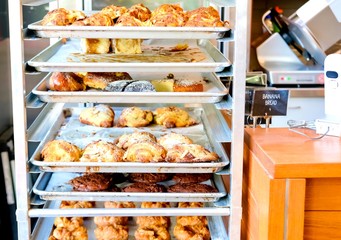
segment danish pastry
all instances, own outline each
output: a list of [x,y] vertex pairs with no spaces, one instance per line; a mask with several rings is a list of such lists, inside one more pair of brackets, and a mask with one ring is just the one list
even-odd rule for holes
[[132,79],[130,75],[126,72],[89,72],[84,75],[83,80],[84,84],[89,87],[92,88],[104,90],[110,83],[115,81],[122,80],[130,80]]
[[117,139],[116,138],[114,143],[119,147],[125,150],[130,146],[136,143],[141,142],[149,141],[153,142],[157,142],[157,138],[152,134],[148,132],[134,132],[129,134],[124,134],[120,136]]
[[171,207],[169,202],[142,202],[141,204],[141,208],[169,208]]
[[129,146],[124,154],[123,159],[126,162],[145,162],[143,163],[150,162],[164,162],[167,152],[165,148],[159,144],[155,142],[151,141],[146,141],[142,142],[138,142],[133,144]]
[[108,15],[114,22],[119,17],[128,11],[129,10],[125,7],[123,6],[109,5],[103,8],[102,8],[100,12],[103,14]]
[[80,159],[81,162],[122,162],[123,160],[124,150],[118,147],[112,143],[101,140],[98,140],[87,145],[84,150],[82,157]]
[[128,10],[129,14],[133,16],[143,22],[147,21],[151,16],[151,11],[145,6],[141,3],[139,4],[135,4],[131,6]]
[[179,208],[200,208],[204,206],[205,205],[201,202],[179,202],[178,205]]
[[157,140],[158,143],[167,149],[169,149],[178,144],[192,144],[193,142],[193,140],[186,136],[182,134],[178,133],[171,132],[161,136]]
[[149,125],[153,120],[153,114],[152,112],[148,110],[144,110],[138,107],[130,107],[123,109],[123,110],[119,116],[117,126],[120,127],[143,127]]
[[43,161],[52,162],[58,161],[63,162],[78,162],[82,154],[82,150],[80,148],[73,144],[64,140],[51,140],[45,144],[41,152],[41,158]]
[[210,233],[208,227],[204,225],[192,225],[184,226],[180,224],[176,224],[173,230],[174,235],[177,240],[210,240]]
[[198,144],[177,144],[167,150],[167,154],[166,161],[169,162],[181,162],[185,163],[196,162],[214,162],[219,160],[219,156],[214,152],[209,150]]
[[181,7],[177,4],[162,4],[153,11],[150,19],[151,25],[155,26],[168,27],[180,27],[185,25],[187,18],[187,17],[185,13]]
[[147,227],[140,227],[136,230],[134,235],[136,240],[152,240],[150,239],[157,240],[168,240],[170,239],[170,235],[168,231],[165,227],[155,226],[151,226]]
[[73,73],[63,72],[53,72],[46,82],[47,89],[54,91],[84,91],[86,88],[86,86],[83,82],[82,78],[77,75]]
[[134,203],[132,202],[125,202],[109,201],[105,201],[104,203],[104,207],[107,208],[134,208],[136,207]]
[[99,240],[128,240],[129,237],[128,228],[127,226],[119,225],[111,225],[107,226],[100,226],[96,228],[95,227],[94,234],[96,239]]
[[139,216],[136,218],[136,222],[139,226],[140,227],[147,227],[152,226],[168,228],[170,224],[170,218],[165,216]]
[[184,110],[180,108],[174,106],[171,106],[167,107],[162,107],[158,108],[153,112],[154,118],[155,123],[161,125],[165,126],[166,128],[185,127],[191,126],[196,124],[197,122]]
[[79,20],[83,19],[87,16],[81,11],[73,10],[68,10],[64,8],[57,8],[47,13],[43,18],[41,22],[41,25],[50,26],[65,26],[70,25],[76,21]]
[[103,127],[107,128],[115,126],[114,125],[114,120],[115,114],[114,110],[108,105],[100,104],[93,107],[86,108],[82,110],[79,116],[79,121],[84,124],[90,125],[98,127]]
[[83,226],[83,218],[81,217],[56,217],[54,221],[54,226],[55,224],[56,228],[64,228],[68,230],[69,231],[73,231],[78,228],[82,226]]
[[73,208],[90,208],[94,207],[95,203],[96,202],[88,201],[65,201],[65,200],[61,202],[60,207],[60,208],[64,209]]
[[52,237],[49,238],[49,240],[55,239],[60,240],[70,239],[79,240],[87,240],[88,238],[88,233],[86,227],[82,226],[81,226],[71,231],[63,227],[55,228],[52,233]]
[[187,13],[188,19],[185,25],[185,26],[196,27],[224,27],[225,23],[221,20],[218,11],[211,6],[207,7],[201,7],[188,12]]
[[100,227],[115,225],[127,225],[128,223],[128,217],[124,217],[106,216],[95,216],[94,218],[94,222],[97,226],[98,227],[102,226]]

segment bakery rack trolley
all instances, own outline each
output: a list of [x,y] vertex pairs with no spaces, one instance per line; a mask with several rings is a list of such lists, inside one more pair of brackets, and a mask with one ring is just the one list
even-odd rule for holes
[[[40,136],[46,134],[48,130],[48,126],[33,123],[28,129],[27,118],[27,108],[32,107],[41,107],[44,114],[45,109],[51,107],[49,104],[42,104],[38,101],[31,101],[32,97],[31,93],[26,94],[26,78],[25,49],[24,41],[28,37],[23,28],[23,6],[35,6],[45,4],[49,4],[50,9],[61,5],[63,1],[43,0],[15,0],[9,2],[10,29],[12,96],[15,152],[16,167],[15,171],[16,185],[17,207],[16,214],[18,225],[18,233],[19,239],[32,239],[32,230],[34,227],[33,218],[48,217],[54,217],[58,215],[58,212],[47,209],[34,208],[31,203],[32,197],[32,184],[30,181],[30,171],[28,142],[32,140],[38,131]],[[233,98],[229,97],[227,106],[232,110],[231,138],[230,143],[231,150],[229,155],[230,161],[230,167],[226,171],[230,179],[228,206],[227,208],[218,208],[215,210],[206,209],[201,210],[203,214],[212,215],[228,216],[228,239],[240,239],[242,209],[241,205],[242,187],[243,144],[244,126],[244,112],[247,48],[249,11],[250,1],[246,0],[208,0],[204,3],[220,6],[229,19],[233,28],[231,36],[232,37],[218,41],[218,45],[223,46],[223,52],[230,55],[230,48],[226,49],[226,47],[232,45],[233,47],[231,75],[233,78]],[[90,0],[75,1],[75,5],[80,9],[84,9],[91,5]],[[97,214],[105,214],[105,212],[90,212],[88,216],[94,216]],[[174,216],[182,214],[174,210],[173,214],[167,211],[170,216]],[[148,212],[143,212],[139,214],[148,214]],[[229,16],[229,10],[231,10],[231,16]]]

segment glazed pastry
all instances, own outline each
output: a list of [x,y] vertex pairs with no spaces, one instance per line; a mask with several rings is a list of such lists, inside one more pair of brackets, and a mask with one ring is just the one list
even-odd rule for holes
[[90,125],[98,127],[103,127],[107,128],[115,126],[114,125],[114,119],[115,115],[114,110],[108,105],[100,104],[98,105],[93,106],[95,107],[84,108],[86,109],[82,110],[79,116],[79,121],[84,124]]
[[105,190],[109,188],[113,185],[113,174],[109,173],[87,173],[81,176],[77,177],[76,177],[70,180],[68,183],[72,185],[74,190],[77,191],[82,191],[86,192],[95,191],[101,191]]
[[198,183],[187,183],[179,184],[179,183],[168,187],[168,192],[177,193],[215,193],[219,191],[214,187],[210,185]]
[[139,183],[134,183],[123,188],[122,192],[166,192],[166,188],[162,185],[161,184],[149,183],[145,183],[137,182]]
[[129,237],[128,228],[127,226],[117,225],[112,225],[108,226],[100,226],[94,229],[95,238],[98,240],[122,240],[128,240]]
[[130,146],[133,144],[140,142],[149,141],[156,142],[157,140],[157,138],[152,134],[148,132],[135,132],[128,134],[124,134],[120,136],[115,140],[115,144],[119,147],[125,150]]
[[187,13],[188,19],[185,25],[185,26],[194,27],[223,27],[227,24],[220,20],[220,16],[217,10],[215,9],[211,6],[207,7],[201,7],[188,12]]
[[191,126],[197,124],[197,122],[184,110],[180,108],[174,106],[170,106],[168,107],[162,107],[158,108],[153,112],[154,118],[154,122],[157,124],[165,126],[167,128],[182,127],[186,127]]
[[112,143],[101,140],[98,140],[87,145],[84,150],[82,157],[80,159],[81,162],[122,162],[123,160],[124,150],[123,150]]
[[63,72],[53,72],[46,82],[47,89],[54,91],[84,91],[86,88],[86,86],[83,82],[82,78],[77,75],[73,73]]
[[130,173],[128,177],[130,181],[135,182],[151,183],[155,183],[165,181],[169,179],[171,175],[167,173]]
[[170,235],[168,231],[165,227],[155,226],[150,226],[148,227],[140,227],[136,230],[134,235],[136,240],[156,239],[159,240],[168,240],[170,239]]
[[166,161],[169,162],[182,162],[186,163],[197,162],[212,162],[217,161],[219,160],[219,156],[214,152],[212,152],[208,150],[202,146],[198,144],[177,144],[179,145],[175,145],[167,150],[167,154]]
[[198,183],[206,181],[210,179],[211,179],[212,175],[211,173],[178,173],[173,176],[172,180],[176,182],[177,183]]
[[109,83],[120,80],[129,80],[133,79],[131,77],[128,73],[124,72],[89,72],[84,75],[83,80],[84,84],[90,88],[93,88],[103,90],[107,87]]
[[143,127],[149,125],[153,120],[153,114],[152,112],[148,110],[144,110],[138,107],[129,107],[122,110],[120,117],[119,115],[117,126],[120,127]]
[[123,157],[123,160],[127,162],[145,162],[143,163],[152,162],[164,162],[167,153],[166,149],[159,144],[155,142],[151,141],[146,141],[142,142],[138,142],[133,144],[128,147]]
[[75,10],[68,10],[64,8],[58,8],[48,12],[44,17],[41,22],[41,25],[50,26],[65,26],[70,25],[76,21],[79,20],[84,19],[86,16],[83,12]]
[[82,154],[82,152],[80,148],[75,145],[64,140],[51,140],[45,144],[41,152],[41,158],[43,161],[52,162],[78,162]]
[[157,142],[165,148],[168,149],[172,148],[174,145],[181,144],[192,144],[193,142],[193,140],[186,136],[178,133],[174,133],[172,132],[161,136],[161,137],[157,139]]

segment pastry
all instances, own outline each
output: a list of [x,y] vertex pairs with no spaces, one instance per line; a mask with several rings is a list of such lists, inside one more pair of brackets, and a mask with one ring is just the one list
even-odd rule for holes
[[111,225],[107,226],[100,226],[96,228],[95,227],[94,234],[96,239],[99,240],[128,240],[129,237],[128,228],[127,226],[117,225]]
[[169,208],[171,207],[169,202],[142,202],[141,204],[141,208]]
[[155,88],[154,87],[149,81],[139,80],[138,81],[134,81],[129,83],[124,89],[124,92],[155,92]]
[[159,144],[155,142],[151,141],[146,141],[142,142],[138,142],[133,144],[128,147],[123,157],[123,160],[127,162],[145,162],[143,163],[150,162],[164,162],[167,153],[166,149]]
[[201,202],[179,202],[178,205],[179,208],[197,208],[204,207],[204,204]]
[[89,72],[84,75],[83,79],[83,83],[90,88],[93,88],[103,90],[106,88],[109,83],[120,80],[130,80],[132,79],[130,75],[128,73],[124,72]]
[[109,173],[87,173],[81,176],[77,177],[76,177],[70,180],[68,183],[72,185],[74,190],[77,191],[82,191],[86,192],[95,191],[102,191],[110,188],[113,184],[113,174]]
[[170,149],[171,148],[175,145],[180,144],[192,144],[193,142],[193,140],[188,137],[184,135],[179,133],[175,133],[171,132],[164,135],[163,135],[157,139],[157,142],[161,145],[166,149]]
[[117,127],[143,127],[149,125],[153,120],[153,114],[152,112],[148,110],[144,110],[138,107],[131,107],[123,109],[118,119]]
[[177,216],[176,219],[177,224],[180,224],[184,226],[195,225],[206,225],[208,224],[206,216]]
[[113,109],[108,105],[102,104],[98,104],[100,105],[96,105],[93,107],[86,108],[81,111],[79,117],[79,121],[84,124],[90,125],[98,127],[103,127],[107,128],[115,126],[114,125],[114,120],[115,114]]
[[174,106],[171,106],[167,107],[162,107],[158,108],[153,112],[154,118],[154,122],[157,124],[165,126],[167,128],[182,127],[186,127],[194,125],[197,123],[186,111],[180,108]]
[[137,4],[135,4],[131,6],[128,10],[129,14],[134,17],[143,22],[147,21],[151,16],[151,11],[145,6],[141,3]]
[[86,240],[88,239],[88,233],[86,227],[82,226],[81,226],[71,231],[63,227],[57,228],[54,229],[52,233],[52,237],[48,239],[50,240],[54,239],[61,240],[69,239]]
[[140,227],[144,228],[145,227],[153,226],[160,227],[168,228],[170,224],[170,218],[165,216],[139,216],[136,218],[136,222],[139,226]]
[[82,78],[73,73],[63,72],[53,72],[49,78],[47,79],[46,84],[47,89],[54,91],[84,91],[86,88],[86,86],[83,82]]
[[185,25],[185,26],[194,27],[223,27],[227,24],[220,20],[220,16],[217,10],[211,6],[207,7],[201,7],[188,12],[187,13],[188,19]]
[[128,217],[124,217],[106,216],[95,216],[94,219],[94,223],[98,226],[96,227],[101,227],[115,225],[127,225],[128,223]]
[[81,162],[122,162],[123,160],[124,150],[123,150],[115,145],[115,144],[101,140],[98,140],[87,145],[84,150],[82,157],[80,159]]
[[174,92],[203,92],[204,88],[203,82],[201,81],[188,79],[184,79],[180,80],[176,79],[174,82],[173,89]]
[[41,158],[43,161],[52,162],[78,162],[82,154],[82,152],[80,148],[75,145],[64,140],[51,140],[45,144],[41,152]]
[[206,240],[210,240],[210,233],[208,227],[205,225],[192,225],[184,226],[180,224],[176,224],[173,230],[174,235],[176,239],[177,240],[184,240],[195,239]]
[[212,175],[211,173],[178,173],[173,176],[172,180],[176,182],[177,183],[198,183],[206,181],[210,179],[211,179]]
[[138,227],[138,228],[135,232],[134,237],[135,235],[135,240],[146,240],[151,239],[164,240],[168,240],[170,239],[170,235],[168,231],[165,227],[155,226],[151,226],[147,227]]
[[210,185],[199,183],[185,183],[181,184],[179,183],[168,187],[167,191],[169,192],[176,193],[215,193],[219,191],[214,187]]
[[63,200],[60,205],[61,210],[62,209],[77,208],[93,208],[95,204],[95,202],[87,201],[67,201]]
[[128,177],[131,182],[136,182],[151,183],[155,183],[165,181],[169,179],[171,175],[167,173],[130,173]]
[[105,201],[104,204],[105,208],[134,208],[136,207],[134,203],[132,202],[125,202],[109,201]]
[[158,92],[173,92],[174,84],[174,80],[172,79],[163,79],[161,80],[152,80],[150,81],[151,83],[154,87],[157,93]]
[[119,17],[128,11],[128,9],[126,7],[122,6],[109,5],[103,8],[102,8],[100,12],[107,15],[114,21],[116,21],[118,17]]
[[167,149],[167,154],[166,161],[169,162],[183,162],[187,163],[200,162],[212,162],[217,161],[219,160],[219,156],[214,152],[209,150],[198,144],[177,144],[172,147]]
[[83,225],[83,218],[81,217],[56,217],[54,221],[54,226],[55,224],[56,228],[64,228],[68,230],[69,231],[73,231],[77,228],[78,228]]
[[119,147],[125,150],[130,146],[135,143],[147,141],[157,142],[157,138],[152,134],[151,133],[142,131],[143,132],[134,132],[129,134],[124,134],[115,139],[115,144]]
[[58,8],[48,12],[43,18],[41,22],[41,25],[50,26],[65,26],[70,25],[76,21],[79,20],[83,19],[87,16],[81,11],[73,10],[68,10],[64,8]]
[[153,11],[150,20],[151,25],[155,26],[166,27],[180,27],[185,25],[187,18],[187,17],[185,13],[181,7],[177,4],[162,4]]
[[166,188],[162,185],[160,184],[150,183],[146,183],[136,182],[138,183],[134,183],[123,188],[122,192],[166,192]]

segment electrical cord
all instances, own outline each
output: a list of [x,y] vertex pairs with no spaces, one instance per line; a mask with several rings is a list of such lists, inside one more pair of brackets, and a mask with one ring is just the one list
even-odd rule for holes
[[316,137],[310,136],[303,132],[299,131],[299,129],[307,129],[314,130],[316,133],[316,127],[314,122],[313,121],[297,120],[288,120],[287,123],[288,127],[289,125],[289,130],[296,133],[304,136],[312,140],[316,140],[321,139],[327,135],[329,131],[329,126],[327,129],[325,133]]

